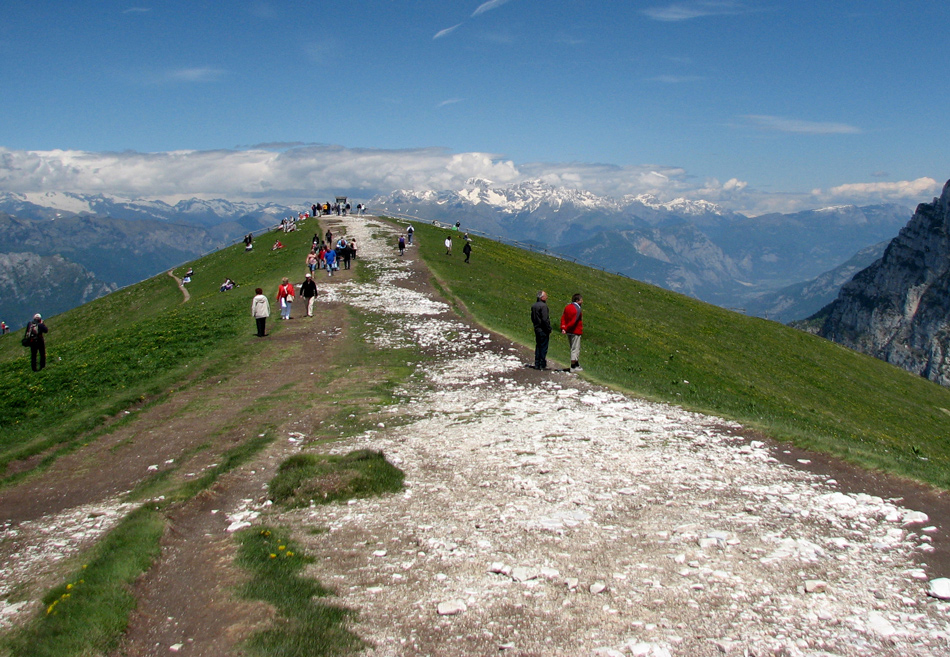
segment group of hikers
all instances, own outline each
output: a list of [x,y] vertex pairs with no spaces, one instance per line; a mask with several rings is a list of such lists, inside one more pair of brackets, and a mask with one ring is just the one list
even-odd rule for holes
[[[319,205],[315,204],[311,205],[311,216],[315,217],[319,215],[330,215],[335,213],[338,216],[344,216],[350,213],[351,209],[351,205],[347,202],[339,203],[332,203],[327,202]],[[361,216],[365,214],[365,205],[360,202],[357,206],[357,214]]]
[[[351,260],[356,258],[356,245],[354,240],[341,236],[334,245],[332,232],[328,229],[324,236],[314,235],[311,248],[305,259],[307,270],[304,280],[296,286],[285,276],[278,287],[276,299],[280,307],[280,315],[283,320],[292,319],[291,311],[298,293],[306,304],[306,317],[312,317],[314,302],[319,294],[313,277],[318,267],[327,270],[329,276],[343,264],[343,269],[350,269]],[[548,296],[545,290],[539,290],[530,313],[536,341],[533,369],[547,370],[547,355],[552,328],[547,302]],[[570,351],[570,372],[583,371],[579,362],[580,346],[583,331],[581,294],[576,293],[565,307],[560,318],[560,331],[567,337]],[[49,330],[38,312],[27,326],[21,343],[31,349],[31,367],[34,372],[42,370],[46,364],[45,335]],[[256,288],[251,307],[251,313],[256,322],[258,337],[266,337],[266,321],[270,314],[270,301],[261,288]],[[400,255],[404,254],[406,246],[413,244],[414,228],[409,225],[404,236],[397,238]],[[471,238],[465,233],[465,262],[469,262],[471,251]],[[232,289],[237,285],[228,277],[220,288],[223,293]],[[252,250],[253,236],[249,234],[245,239],[246,250]],[[451,234],[445,240],[447,255],[451,255]],[[0,329],[4,333],[9,332],[9,326],[0,321]],[[193,271],[189,269],[183,282],[189,281]]]
[[[298,295],[302,297],[306,305],[306,317],[312,317],[314,305],[318,292],[314,278],[317,269],[325,269],[329,277],[341,268],[348,271],[351,267],[351,261],[357,257],[357,248],[355,240],[342,236],[334,242],[332,232],[329,228],[324,235],[314,234],[310,250],[305,259],[307,270],[303,281],[295,286],[288,277],[284,277],[278,287],[276,300],[280,308],[280,317],[283,321],[292,319],[292,309]],[[261,288],[256,288],[251,307],[251,313],[255,320],[257,329],[257,337],[266,337],[266,321],[270,314],[270,301]]]

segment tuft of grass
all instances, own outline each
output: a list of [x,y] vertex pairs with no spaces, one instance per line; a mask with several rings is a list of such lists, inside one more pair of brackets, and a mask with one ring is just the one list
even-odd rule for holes
[[148,569],[160,551],[160,539],[164,529],[164,517],[153,508],[143,507],[125,517],[91,552],[86,563],[63,584],[49,592],[43,599],[45,611],[29,625],[0,642],[12,657],[65,657],[109,653],[116,648],[119,639],[127,626],[129,615],[136,605],[129,588],[136,578]]
[[381,451],[370,450],[357,450],[342,456],[309,454],[299,454],[291,457],[282,463],[269,485],[270,494],[273,501],[292,508],[306,506],[312,503],[329,503],[353,498],[380,495],[401,490],[404,477],[403,472],[388,462]]
[[446,230],[419,222],[414,236],[420,252],[447,295],[485,326],[533,349],[534,339],[528,311],[538,289],[547,290],[554,333],[551,337],[550,360],[568,362],[567,341],[557,330],[561,313],[575,291],[583,294],[584,328],[580,361],[588,379],[651,399],[738,421],[778,439],[789,440],[804,448],[819,450],[872,469],[880,469],[950,490],[950,414],[950,390],[885,363],[781,324],[732,312],[645,283],[477,237],[470,265],[457,256],[446,256],[442,244]]
[[301,577],[299,573],[314,560],[303,553],[300,547],[285,534],[277,529],[264,527],[248,529],[237,535],[240,544],[237,563],[251,573],[252,579],[242,587],[241,595],[247,599],[260,600],[273,606],[278,611],[278,618],[271,628],[258,632],[248,640],[247,647],[252,653],[264,656],[314,657],[352,653],[363,645],[362,641],[345,627],[355,612],[342,607],[328,604],[320,599],[332,595],[332,591],[312,579]]

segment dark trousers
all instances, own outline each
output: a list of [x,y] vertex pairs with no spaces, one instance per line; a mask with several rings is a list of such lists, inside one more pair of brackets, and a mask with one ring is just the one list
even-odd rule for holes
[[266,317],[258,317],[254,319],[256,319],[257,331],[257,337],[265,337],[265,331]]
[[535,367],[539,369],[544,369],[547,365],[546,360],[549,344],[549,334],[541,330],[535,329],[536,344],[535,355]]
[[[45,368],[46,362],[45,344],[38,345],[34,344],[31,347],[31,369],[35,372]],[[39,364],[38,361],[38,355],[39,357]]]

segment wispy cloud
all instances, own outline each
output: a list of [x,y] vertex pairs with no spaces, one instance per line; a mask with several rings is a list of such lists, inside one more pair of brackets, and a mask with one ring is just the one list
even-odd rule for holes
[[667,84],[682,84],[700,81],[706,79],[700,76],[674,75],[659,75],[645,79],[649,82],[657,82]]
[[489,0],[482,4],[472,13],[472,17],[474,17],[497,8],[509,2],[509,0]]
[[153,9],[145,7],[131,7],[123,10],[122,13],[124,14],[143,13],[147,13],[152,11]]
[[655,20],[666,22],[677,22],[710,16],[735,15],[750,12],[749,8],[743,4],[736,2],[710,0],[706,1],[675,3],[664,6],[654,7],[642,10],[642,13]]
[[439,39],[449,35],[462,25],[462,22],[453,26],[439,31],[433,36],[433,40]]
[[441,101],[437,106],[439,109],[443,107],[461,102],[464,99],[458,98],[452,98]]
[[166,80],[174,82],[201,83],[213,82],[218,80],[225,75],[225,71],[209,67],[193,67],[169,71],[166,75]]
[[863,131],[857,127],[848,124],[828,122],[815,122],[768,115],[748,115],[743,118],[761,128],[780,132],[800,134],[859,134]]

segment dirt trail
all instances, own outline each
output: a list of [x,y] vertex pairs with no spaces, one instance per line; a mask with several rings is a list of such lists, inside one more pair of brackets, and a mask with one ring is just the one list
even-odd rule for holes
[[175,276],[171,270],[166,273],[177,282],[176,283],[183,295],[183,302],[186,302],[190,300],[190,294],[183,283],[182,280]]
[[[198,381],[56,465],[41,477],[0,493],[2,581],[14,573],[39,592],[54,582],[61,559],[17,569],[16,550],[50,555],[44,536],[75,536],[62,547],[62,559],[95,540],[125,511],[119,495],[166,466],[184,478],[211,465],[226,447],[259,431],[275,431],[279,438],[252,463],[234,471],[171,517],[160,560],[136,586],[139,606],[118,655],[235,655],[240,641],[272,619],[268,607],[238,599],[233,590],[245,577],[233,564],[235,545],[227,528],[236,521],[285,525],[317,560],[309,573],[339,592],[337,601],[360,611],[354,630],[372,645],[367,655],[879,655],[938,655],[950,650],[950,605],[925,596],[926,579],[950,574],[945,568],[947,504],[942,496],[751,437],[733,423],[614,394],[568,374],[535,372],[522,366],[529,352],[456,317],[430,287],[427,270],[410,247],[405,258],[394,257],[390,230],[371,218],[348,217],[329,224],[336,235],[344,224],[361,246],[357,267],[372,267],[379,282],[356,285],[348,275],[318,280],[322,295],[314,319],[294,319],[274,336],[264,372],[248,361],[227,378]],[[343,304],[392,316],[391,325],[377,327],[369,338],[377,348],[426,352],[426,360],[400,391],[402,402],[372,416],[375,429],[327,448],[338,453],[361,447],[381,449],[407,473],[407,491],[399,495],[284,513],[266,503],[266,483],[284,457],[299,450],[331,412],[335,390],[313,390],[314,355],[331,353],[347,329]],[[310,401],[260,418],[253,413],[260,400],[285,395]],[[6,613],[12,617],[36,607],[25,605]]]

